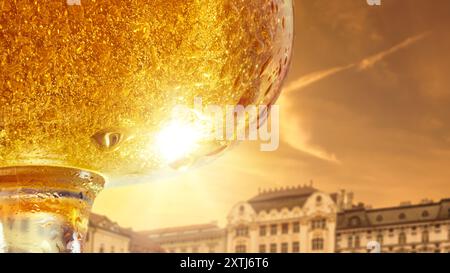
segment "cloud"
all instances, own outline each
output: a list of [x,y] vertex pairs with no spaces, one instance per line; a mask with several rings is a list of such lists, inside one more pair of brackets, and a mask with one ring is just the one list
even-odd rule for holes
[[[285,115],[290,117],[286,119],[283,119],[280,123],[281,130],[282,136],[283,141],[293,148],[299,151],[303,152],[320,159],[331,162],[336,163],[341,163],[334,154],[328,152],[321,148],[311,144],[310,141],[310,136],[308,132],[300,127],[301,121],[300,117],[296,115]],[[293,109],[294,105],[287,100],[286,97],[281,96],[279,103],[282,106],[283,112],[289,113],[293,113],[295,109]]]
[[[410,37],[398,44],[386,50],[365,58],[359,62],[327,69],[310,73],[295,80],[286,86],[283,90],[283,95],[280,99],[280,103],[286,112],[293,113],[296,107],[287,99],[289,95],[322,80],[323,80],[347,70],[355,68],[359,71],[362,71],[370,68],[387,57],[423,39],[429,35],[429,31],[415,36]],[[289,118],[283,120],[281,124],[282,139],[293,148],[299,151],[301,151],[323,160],[336,163],[341,163],[333,153],[328,153],[322,148],[315,146],[310,143],[310,136],[303,128],[299,127],[301,125],[301,121],[298,116],[292,115],[287,115]]]
[[420,34],[409,38],[385,51],[379,53],[364,59],[357,65],[358,69],[359,70],[363,70],[367,69],[371,67],[388,56],[395,53],[400,50],[405,48],[423,39],[428,36],[431,32],[426,32],[421,34]]
[[336,67],[325,70],[314,72],[301,77],[287,85],[283,90],[284,94],[289,93],[297,90],[302,89],[314,83],[334,75],[349,69],[355,66],[354,64],[344,66]]

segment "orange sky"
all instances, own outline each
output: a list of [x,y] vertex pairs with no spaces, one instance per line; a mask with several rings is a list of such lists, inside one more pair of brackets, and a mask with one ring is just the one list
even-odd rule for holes
[[286,88],[279,102],[281,114],[281,144],[278,152],[260,153],[258,143],[242,143],[236,148],[212,164],[178,177],[150,183],[106,190],[96,200],[94,211],[108,216],[119,223],[139,230],[207,222],[217,220],[223,224],[232,205],[255,195],[258,189],[308,183],[312,179],[316,188],[329,192],[344,188],[354,192],[357,200],[379,207],[393,205],[409,200],[417,202],[424,198],[440,199],[450,196],[450,78],[448,74],[450,70],[450,16],[450,0],[408,0],[382,1],[382,7],[368,7],[365,0],[296,0],[296,37],[293,64]]

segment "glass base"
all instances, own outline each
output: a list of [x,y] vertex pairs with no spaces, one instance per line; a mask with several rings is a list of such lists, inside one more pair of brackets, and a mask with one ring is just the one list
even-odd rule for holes
[[55,253],[60,252],[78,253],[83,251],[83,243],[88,226],[89,216],[93,201],[104,185],[104,180],[100,175],[87,171],[71,168],[43,166],[24,166],[0,168],[0,253],[11,252]]

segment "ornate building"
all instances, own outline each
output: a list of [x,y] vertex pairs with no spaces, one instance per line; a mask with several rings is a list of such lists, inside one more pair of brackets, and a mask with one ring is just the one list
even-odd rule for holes
[[435,203],[425,200],[420,204],[415,205],[404,203],[396,207],[372,209],[361,204],[353,205],[353,194],[342,191],[330,194],[324,193],[310,186],[263,191],[249,200],[235,204],[227,216],[227,225],[223,230],[215,224],[163,229],[141,233],[155,241],[166,250],[172,252],[249,252],[253,253],[314,252],[368,252],[369,247],[373,250],[384,252],[450,252],[450,199],[445,199]]
[[311,186],[300,186],[293,188],[286,188],[263,191],[247,201],[236,204],[231,210],[228,216],[228,223],[226,229],[221,229],[216,224],[212,224],[170,228],[143,232],[141,233],[160,245],[168,252],[259,252],[272,252],[276,253],[289,252],[333,252],[335,248],[335,239],[336,217],[338,212],[352,207],[352,194],[344,191],[332,194],[327,194],[316,189]]
[[228,215],[227,236],[227,252],[258,252],[262,253],[313,252],[333,252],[335,248],[335,229],[337,212],[351,206],[351,195],[344,192],[337,194],[326,194],[310,186],[264,191],[247,201],[236,204]]
[[366,247],[369,242],[373,241],[380,244],[382,252],[450,252],[450,199],[446,199],[436,203],[425,200],[420,204],[416,205],[406,204],[396,207],[377,209],[369,209],[362,206],[339,213],[336,234],[336,252],[367,252]]

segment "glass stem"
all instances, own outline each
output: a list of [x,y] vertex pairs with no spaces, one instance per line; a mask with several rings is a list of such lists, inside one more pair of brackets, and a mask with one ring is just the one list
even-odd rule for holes
[[72,168],[45,166],[21,166],[15,167],[0,168],[0,253],[11,252],[56,253],[60,252],[73,253],[82,252],[84,239],[88,228],[89,216],[93,201],[104,185],[104,178],[92,172]]

